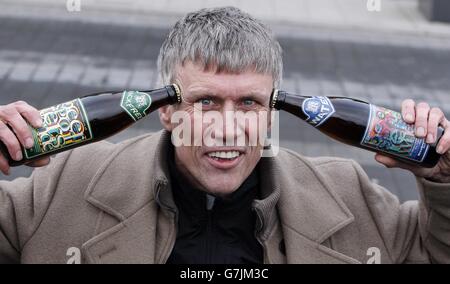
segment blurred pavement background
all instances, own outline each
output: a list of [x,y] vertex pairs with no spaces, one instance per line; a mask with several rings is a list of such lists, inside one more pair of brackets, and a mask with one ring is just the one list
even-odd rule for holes
[[[38,108],[46,107],[97,91],[132,89],[151,89],[156,87],[156,60],[161,44],[171,26],[185,13],[205,7],[233,5],[245,10],[263,21],[273,29],[284,50],[284,80],[281,89],[307,95],[347,96],[366,100],[376,104],[398,110],[403,99],[410,98],[441,107],[450,118],[450,24],[430,22],[419,12],[417,0],[380,0],[380,6],[367,4],[369,0],[192,0],[188,1],[176,0],[127,1],[123,0],[39,0],[0,0],[0,105],[23,99]],[[308,156],[336,156],[354,159],[361,164],[373,180],[389,189],[402,200],[417,199],[415,180],[412,174],[398,169],[387,169],[375,162],[372,153],[335,142],[291,115],[280,113],[280,145]],[[115,142],[162,128],[155,113],[131,128],[111,138]],[[30,175],[32,169],[25,167],[13,168],[11,176],[0,178],[7,179]]]

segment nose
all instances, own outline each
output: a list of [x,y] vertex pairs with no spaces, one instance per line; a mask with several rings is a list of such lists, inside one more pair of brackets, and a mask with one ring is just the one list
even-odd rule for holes
[[215,130],[215,135],[217,142],[222,142],[222,145],[232,146],[236,146],[236,142],[239,140],[237,139],[246,133],[237,120],[235,113],[235,106],[234,102],[230,101],[226,101],[223,105],[221,115],[222,113],[222,123],[223,121],[222,127]]

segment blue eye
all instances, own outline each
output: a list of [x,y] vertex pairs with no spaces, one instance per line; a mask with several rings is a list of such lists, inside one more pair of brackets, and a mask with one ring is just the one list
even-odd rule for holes
[[250,99],[247,99],[243,101],[243,104],[247,106],[250,106],[254,104],[255,102],[254,101]]
[[210,99],[201,99],[200,101],[202,105],[207,106],[211,105],[212,104],[212,100]]

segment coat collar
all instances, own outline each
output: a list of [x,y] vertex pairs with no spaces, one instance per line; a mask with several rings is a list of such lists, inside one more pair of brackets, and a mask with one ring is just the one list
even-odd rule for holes
[[[162,207],[165,214],[172,214],[171,209],[175,207],[170,187],[166,153],[170,140],[170,133],[163,130],[153,135],[135,138],[121,143],[99,169],[86,190],[85,197],[88,202],[120,220],[118,225],[88,241],[84,246],[89,261],[100,262],[104,254],[108,253],[112,258],[103,258],[118,262],[122,261],[132,255],[131,262],[158,262],[159,253],[148,251],[148,244],[155,243],[155,228],[150,227],[160,223],[151,220],[150,204],[155,201]],[[354,217],[340,198],[325,181],[318,170],[307,160],[288,150],[282,150],[276,157],[261,158],[262,183],[263,200],[256,201],[254,205],[262,224],[266,224],[261,233],[264,242],[271,243],[277,229],[281,230],[286,248],[286,261],[292,263],[313,262],[318,259],[324,262],[353,262],[354,260],[328,249],[321,244],[333,234],[353,221]],[[166,225],[168,234],[174,234],[175,222],[170,226]],[[131,174],[123,176],[124,167]]]
[[[90,183],[85,193],[85,199],[92,204],[122,221],[128,218],[146,204],[158,197],[158,192],[161,186],[168,186],[168,168],[166,162],[166,148],[170,140],[170,133],[165,131],[161,131],[153,135],[144,135],[121,143],[99,169]],[[163,199],[169,207],[174,207],[173,200],[170,196],[163,195]],[[129,199],[133,196],[133,200]]]
[[[320,171],[307,159],[287,149],[282,149],[276,157],[261,158],[260,168],[265,173],[261,175],[263,188],[262,193],[272,191],[268,198],[256,202],[256,208],[263,213],[258,216],[263,216],[266,227],[262,236],[269,254],[267,261],[279,261],[284,258],[287,263],[359,263],[354,259],[326,247],[323,243],[336,232],[353,222],[354,217],[342,200],[334,191],[331,185],[326,182]],[[276,201],[276,209],[270,210],[272,203]],[[284,257],[280,255],[280,246],[283,246]]]
[[342,200],[335,192],[330,184],[327,183],[319,170],[308,160],[302,157],[297,154],[285,149],[281,151],[277,158],[272,160],[273,170],[271,174],[281,189],[278,206],[280,217],[284,224],[288,225],[304,237],[318,243],[322,243],[334,233],[354,220],[354,217]]
[[[119,143],[115,150],[99,169],[90,183],[85,193],[86,201],[119,220],[119,224],[95,236],[82,245],[83,254],[87,262],[92,263],[159,263],[164,262],[161,258],[166,250],[170,240],[174,238],[175,232],[175,216],[172,210],[175,206],[173,200],[168,179],[168,168],[166,162],[167,147],[170,142],[170,134],[164,130],[152,135],[145,135]],[[158,213],[154,210],[157,199],[165,218],[158,218]],[[123,175],[126,168],[127,175]],[[167,233],[162,236],[161,231]],[[151,245],[156,243],[160,246]]]
[[273,186],[278,187],[280,192],[280,197],[277,206],[281,228],[283,241],[285,248],[286,262],[291,263],[358,263],[358,261],[326,247],[323,243],[335,233],[354,221],[354,217],[342,200],[334,191],[332,185],[328,184],[320,171],[307,159],[289,150],[285,149],[274,158],[270,158],[269,175],[273,181]]

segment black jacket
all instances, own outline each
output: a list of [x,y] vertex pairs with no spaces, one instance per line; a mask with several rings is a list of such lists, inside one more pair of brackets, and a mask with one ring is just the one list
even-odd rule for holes
[[256,215],[252,208],[252,201],[258,197],[258,172],[256,168],[252,173],[236,191],[226,198],[215,197],[192,187],[182,176],[176,168],[172,151],[169,166],[172,183],[172,190],[175,202],[178,209],[178,223],[177,238],[172,252],[167,262],[175,264],[230,264],[263,263],[263,250],[255,236]]

